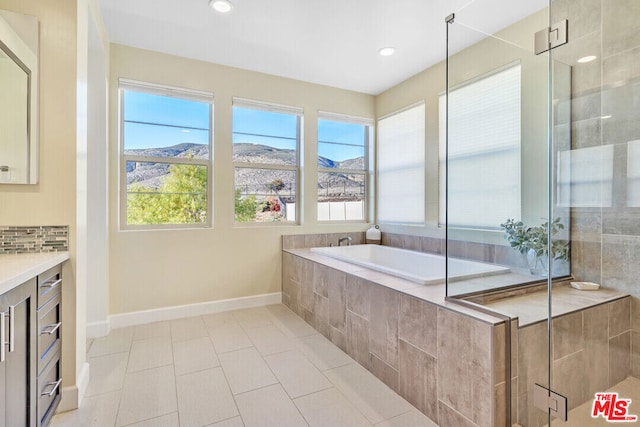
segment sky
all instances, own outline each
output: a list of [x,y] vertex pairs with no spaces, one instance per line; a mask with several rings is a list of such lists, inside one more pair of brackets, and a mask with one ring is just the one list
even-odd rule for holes
[[[158,148],[167,147],[186,142],[200,144],[208,144],[210,121],[210,105],[206,103],[132,91],[124,91],[124,137],[125,149]],[[233,143],[253,143],[262,144],[282,149],[295,149],[297,126],[297,119],[296,115],[245,108],[233,107]],[[358,157],[364,155],[364,126],[328,120],[318,120],[318,154],[335,161],[341,161]]]

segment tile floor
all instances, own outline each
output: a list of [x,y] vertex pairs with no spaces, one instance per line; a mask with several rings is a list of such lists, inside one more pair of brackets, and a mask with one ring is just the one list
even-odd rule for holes
[[436,426],[431,421],[283,305],[264,307],[193,317],[114,330],[106,337],[94,340],[89,344],[88,356],[91,372],[91,380],[80,410],[55,415],[52,427],[119,426],[187,427],[192,426],[275,426],[279,427],[294,426]]
[[595,419],[591,417],[591,413],[593,405],[593,400],[590,400],[570,411],[567,422],[555,420],[551,423],[553,427],[601,427],[615,425],[636,425],[640,423],[640,379],[633,377],[629,377],[608,390],[617,392],[620,398],[631,399],[632,403],[628,407],[629,411],[629,415],[637,415],[639,419],[638,423],[613,423],[609,422],[601,416]]

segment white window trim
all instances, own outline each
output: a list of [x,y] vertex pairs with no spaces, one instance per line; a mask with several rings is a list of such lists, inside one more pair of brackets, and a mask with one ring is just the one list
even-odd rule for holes
[[[212,93],[155,84],[120,78],[118,89],[119,163],[119,231],[145,230],[198,229],[213,227],[213,151],[214,119],[214,97]],[[195,159],[129,155],[124,153],[124,98],[123,94],[125,90],[184,99],[206,103],[210,104],[209,113],[209,159]],[[203,166],[207,167],[207,220],[202,223],[176,224],[127,224],[127,180],[126,165],[128,161],[133,161],[170,164],[183,164]]]
[[[296,182],[296,187],[295,192],[296,196],[295,221],[260,222],[256,221],[238,222],[235,218],[235,198],[232,206],[233,224],[234,227],[265,227],[288,226],[296,226],[301,224],[302,200],[301,187],[301,148],[303,139],[302,134],[304,115],[304,109],[302,108],[243,98],[233,97],[232,106],[232,115],[234,107],[293,115],[297,116],[296,133],[296,165],[287,165],[241,162],[232,161],[234,174],[234,178],[231,183],[232,187],[232,194],[235,194],[235,172],[237,168],[252,169],[267,169],[274,170],[291,171],[295,172]],[[232,135],[234,134],[233,126],[231,127]]]
[[[374,120],[360,117],[322,111],[318,111],[318,115],[317,120],[323,120],[339,122],[350,124],[361,125],[365,127],[364,146],[364,161],[365,169],[346,169],[317,167],[318,177],[320,173],[333,173],[356,174],[364,176],[364,192],[363,219],[359,220],[316,220],[321,224],[352,223],[365,223],[369,222],[370,202],[370,191],[372,181],[370,166],[370,154],[373,145],[372,143],[374,134],[373,130]],[[317,140],[318,144],[322,141]],[[316,199],[316,205],[318,204]]]

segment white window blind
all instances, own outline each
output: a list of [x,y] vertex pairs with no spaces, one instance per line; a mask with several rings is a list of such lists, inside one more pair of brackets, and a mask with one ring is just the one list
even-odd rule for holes
[[425,201],[425,107],[423,103],[390,116],[380,119],[378,123],[378,146],[377,169],[378,185],[377,214],[379,222],[413,223],[424,223]]
[[[449,150],[448,164],[446,157],[446,95],[441,95],[439,101],[440,163],[440,224],[445,222],[445,197],[448,197],[448,226],[479,228],[496,228],[508,218],[521,219],[521,154],[520,150],[521,132],[521,68],[518,64],[475,80],[449,92]],[[448,166],[448,196],[445,190],[446,174]]]

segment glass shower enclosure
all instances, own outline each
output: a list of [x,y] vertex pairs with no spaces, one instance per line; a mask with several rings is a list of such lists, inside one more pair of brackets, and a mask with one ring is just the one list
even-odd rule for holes
[[496,386],[496,406],[509,409],[493,418],[494,425],[542,426],[547,425],[597,426],[622,421],[633,421],[640,413],[640,3],[634,0],[563,0],[539,1],[477,0],[453,3],[451,13],[444,21],[447,34],[446,89],[438,99],[440,142],[440,191],[447,196],[438,220],[446,230],[446,259],[468,258],[509,267],[508,272],[456,282],[454,272],[447,268],[447,299],[494,314],[504,320],[505,382]]

